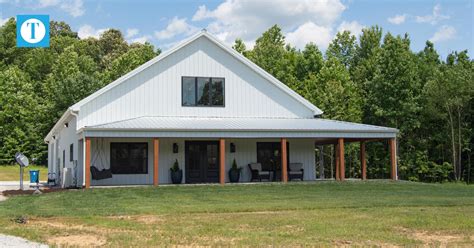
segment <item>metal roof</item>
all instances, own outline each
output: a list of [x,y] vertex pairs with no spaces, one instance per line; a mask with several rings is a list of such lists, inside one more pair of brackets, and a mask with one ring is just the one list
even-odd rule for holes
[[355,123],[331,120],[318,118],[312,119],[294,119],[272,118],[225,118],[181,117],[140,117],[137,118],[85,127],[84,130],[131,131],[269,131],[302,132],[343,132],[366,133],[390,133],[394,134],[399,133],[397,129],[385,127]]

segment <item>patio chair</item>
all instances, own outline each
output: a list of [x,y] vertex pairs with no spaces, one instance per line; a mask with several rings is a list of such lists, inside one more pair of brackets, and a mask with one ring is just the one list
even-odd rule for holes
[[270,171],[263,171],[262,169],[262,165],[259,163],[249,163],[248,166],[251,172],[251,181],[257,180],[261,182],[263,178],[269,181],[270,181]]
[[289,168],[288,179],[290,180],[297,179],[301,179],[299,180],[303,181],[304,173],[303,164],[301,163],[291,163],[289,164]]

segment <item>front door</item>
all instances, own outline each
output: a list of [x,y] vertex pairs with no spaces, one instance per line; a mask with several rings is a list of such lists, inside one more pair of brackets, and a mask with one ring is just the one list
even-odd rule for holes
[[218,163],[219,151],[219,146],[218,141],[185,141],[185,173],[187,183],[215,183],[219,182],[219,167]]

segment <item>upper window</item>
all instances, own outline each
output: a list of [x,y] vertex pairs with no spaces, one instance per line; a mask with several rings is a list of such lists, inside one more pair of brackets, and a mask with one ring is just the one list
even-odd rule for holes
[[148,143],[111,143],[111,169],[113,174],[148,174]]
[[182,106],[224,106],[224,88],[225,80],[224,78],[202,77],[182,77]]

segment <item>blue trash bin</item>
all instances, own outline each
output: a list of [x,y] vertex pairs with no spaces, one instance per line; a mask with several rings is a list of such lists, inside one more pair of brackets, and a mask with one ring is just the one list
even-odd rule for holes
[[30,175],[30,183],[37,183],[38,185],[39,181],[39,172],[41,171],[37,170],[31,170],[29,171]]

